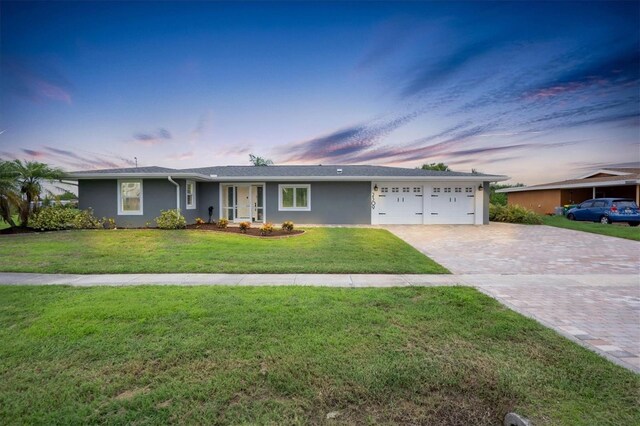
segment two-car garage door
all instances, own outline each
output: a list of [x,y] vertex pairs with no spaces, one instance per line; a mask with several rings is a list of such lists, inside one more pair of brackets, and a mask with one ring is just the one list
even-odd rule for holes
[[442,182],[426,184],[419,182],[377,182],[378,190],[374,192],[373,223],[384,224],[471,224],[475,223],[475,185],[471,183],[449,182]]

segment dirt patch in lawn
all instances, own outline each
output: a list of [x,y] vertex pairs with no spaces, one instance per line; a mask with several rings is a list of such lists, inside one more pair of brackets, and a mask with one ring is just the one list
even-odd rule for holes
[[187,229],[195,230],[210,231],[225,233],[229,233],[240,234],[249,236],[270,238],[273,237],[287,237],[300,235],[304,233],[304,230],[294,230],[290,232],[275,228],[272,232],[265,235],[262,235],[259,229],[260,225],[250,228],[243,232],[239,227],[233,226],[225,228],[219,228],[215,223],[206,223],[204,224],[193,224],[187,225]]

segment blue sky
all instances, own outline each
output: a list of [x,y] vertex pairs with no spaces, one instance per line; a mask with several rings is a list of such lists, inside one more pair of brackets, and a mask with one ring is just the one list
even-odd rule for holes
[[280,164],[375,164],[414,167],[426,162],[447,162],[453,169],[508,174],[521,183],[535,183],[571,177],[606,164],[626,165],[640,162],[640,7],[638,2],[501,2],[317,3],[121,2],[117,3],[1,2],[0,157],[43,161],[72,170],[126,166],[137,156],[139,164],[181,168],[225,164],[248,164],[248,153],[265,156]]

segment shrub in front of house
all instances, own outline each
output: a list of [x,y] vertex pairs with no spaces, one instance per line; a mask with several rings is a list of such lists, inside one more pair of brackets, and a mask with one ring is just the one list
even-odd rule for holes
[[75,228],[75,219],[79,212],[78,210],[68,208],[60,206],[52,206],[39,209],[29,220],[29,227],[41,231],[62,230]]
[[175,209],[168,210],[161,210],[160,216],[156,217],[155,220],[157,227],[161,229],[182,229],[186,227],[186,221],[185,217],[181,215],[179,211]]
[[239,224],[239,228],[241,232],[246,233],[249,228],[251,228],[251,223],[249,222],[242,222]]
[[29,227],[42,231],[47,231],[73,229],[95,229],[102,227],[102,222],[94,216],[92,209],[83,210],[79,210],[65,206],[57,205],[50,205],[52,206],[42,208],[33,214],[29,221]]
[[101,221],[93,215],[93,210],[89,208],[90,209],[78,211],[73,221],[74,228],[79,229],[96,229],[102,227]]
[[509,205],[505,206],[493,204],[490,204],[489,209],[489,218],[491,221],[523,224],[542,224],[543,220],[541,216],[532,211],[518,205]]
[[283,231],[291,233],[294,229],[294,223],[291,221],[286,221],[282,224],[281,228]]
[[222,218],[217,221],[217,227],[221,229],[226,229],[229,223],[229,220],[224,218]]
[[115,221],[113,218],[109,218],[103,217],[101,221],[101,224],[104,229],[117,229]]
[[195,219],[195,223],[198,225],[201,225],[205,223],[205,222],[202,218],[198,217]]
[[274,231],[274,227],[272,223],[264,223],[260,228],[260,234],[264,236],[270,234]]

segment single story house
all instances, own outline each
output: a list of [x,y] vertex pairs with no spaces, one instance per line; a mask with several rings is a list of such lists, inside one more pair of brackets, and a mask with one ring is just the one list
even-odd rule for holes
[[161,210],[178,208],[190,224],[198,217],[209,220],[209,207],[213,208],[212,220],[225,218],[232,222],[250,221],[279,223],[289,220],[302,224],[488,224],[489,183],[507,180],[508,176],[361,165],[286,165],[282,166],[224,166],[187,169],[175,169],[159,167],[144,167],[83,171],[68,173],[66,179],[78,181],[79,209],[93,208],[95,216],[114,218],[119,227],[139,227],[154,223]]
[[577,204],[589,199],[615,197],[633,199],[640,205],[640,168],[621,168],[617,167],[596,170],[574,179],[532,186],[507,188],[495,191],[501,193],[507,193],[508,204],[521,206],[541,214],[553,214],[556,207],[573,204]]

